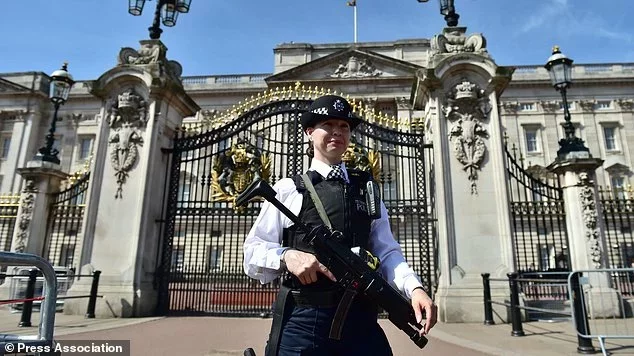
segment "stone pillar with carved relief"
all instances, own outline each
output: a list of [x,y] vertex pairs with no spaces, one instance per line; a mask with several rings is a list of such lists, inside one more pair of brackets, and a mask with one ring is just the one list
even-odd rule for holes
[[[415,110],[425,109],[426,131],[432,138],[434,149],[434,167],[438,221],[439,280],[435,300],[439,307],[439,320],[446,322],[480,322],[484,319],[482,303],[483,298],[482,273],[490,273],[492,278],[506,278],[506,273],[514,270],[506,175],[503,153],[503,130],[498,109],[499,97],[511,78],[513,69],[497,66],[487,51],[485,38],[479,34],[465,36],[465,27],[449,27],[433,38],[428,67],[419,72],[412,99]],[[508,297],[508,285],[492,284],[492,299],[501,301]],[[501,308],[498,314],[506,314]]]
[[[100,269],[99,294],[104,296],[97,300],[96,317],[128,317],[154,315],[158,294],[155,281],[160,245],[160,226],[167,166],[170,159],[161,149],[170,147],[176,128],[180,126],[184,117],[195,115],[200,108],[184,91],[180,77],[182,69],[179,63],[166,59],[167,49],[160,40],[143,40],[139,51],[125,47],[120,52],[118,65],[105,73],[92,84],[91,93],[103,99],[96,149],[89,186],[81,255],[82,275]],[[65,304],[64,313],[83,314],[86,310],[87,299],[70,299]],[[84,278],[73,285],[69,294],[87,294],[90,289],[91,278]]]
[[[571,265],[572,271],[590,271],[608,267],[606,242],[597,185],[595,178],[595,171],[603,164],[603,160],[592,157],[586,150],[582,152],[571,152],[564,156],[560,156],[551,164],[547,168],[558,175],[564,192],[564,207]],[[589,280],[585,287],[587,306],[593,317],[620,317],[621,307],[620,294],[616,289],[609,287],[611,276],[607,273],[587,273]]]
[[[38,160],[28,161],[26,167],[17,170],[24,180],[24,184],[21,193],[11,247],[12,252],[26,253],[33,254],[47,258],[47,250],[49,241],[47,241],[47,224],[49,220],[49,211],[55,193],[59,192],[62,181],[69,176],[60,170],[60,166],[54,163]],[[8,299],[16,297],[10,295],[8,279],[0,288],[0,299]],[[8,273],[13,275],[16,271],[10,267]]]

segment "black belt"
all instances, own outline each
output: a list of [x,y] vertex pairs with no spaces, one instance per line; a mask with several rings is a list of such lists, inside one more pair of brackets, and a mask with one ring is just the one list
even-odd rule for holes
[[292,290],[291,294],[296,306],[305,307],[315,307],[326,308],[337,307],[343,295],[343,290],[310,291],[308,290]]

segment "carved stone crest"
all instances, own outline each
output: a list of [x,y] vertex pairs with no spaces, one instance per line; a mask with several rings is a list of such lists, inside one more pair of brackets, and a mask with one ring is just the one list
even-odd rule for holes
[[634,105],[634,99],[626,99],[622,98],[620,99],[616,99],[616,101],[621,109],[625,111],[630,111],[633,109]]
[[486,47],[486,39],[480,34],[472,34],[468,36],[465,35],[466,27],[449,27],[443,29],[443,33],[433,37],[430,44],[433,53],[454,53],[471,52],[483,54],[488,54]]
[[350,56],[346,63],[340,63],[334,73],[330,75],[330,77],[337,78],[353,78],[372,77],[376,77],[382,75],[382,72],[376,69],[369,60],[361,58],[361,59],[354,56]]
[[540,104],[544,112],[552,113],[560,109],[560,105],[558,101],[551,100],[549,101],[540,101]]
[[580,183],[578,184],[581,186],[580,195],[584,224],[586,229],[586,238],[593,267],[597,269],[601,267],[601,251],[598,224],[597,226],[598,214],[595,201],[595,197],[594,186],[588,174],[584,172],[579,174]]
[[142,65],[159,64],[160,72],[162,73],[166,72],[178,78],[180,78],[182,74],[182,66],[177,61],[171,60],[167,60],[166,55],[167,49],[160,41],[151,40],[140,41],[141,46],[138,51],[130,47],[125,47],[121,49],[118,59],[118,65]]
[[593,111],[595,106],[596,102],[595,100],[580,100],[579,103],[581,107],[584,111]]
[[110,160],[115,172],[118,188],[114,198],[122,198],[122,187],[126,180],[138,157],[138,148],[143,142],[142,133],[139,129],[145,127],[147,120],[147,104],[143,97],[138,94],[132,89],[125,90],[114,99],[108,113],[108,122],[111,131],[109,136],[110,154]]
[[483,122],[488,116],[491,109],[483,90],[466,79],[463,79],[461,83],[457,84],[450,92],[446,94],[447,99],[443,109],[445,116],[448,120],[452,121],[452,125],[449,131],[449,139],[453,141],[453,148],[454,154],[458,161],[463,165],[463,169],[468,173],[468,178],[471,183],[471,194],[477,194],[477,187],[476,182],[478,178],[478,171],[486,153],[486,148],[484,139],[488,137],[488,131],[482,126]]
[[505,102],[501,102],[501,106],[505,113],[510,114],[514,114],[518,112],[519,108],[519,102],[515,101],[511,102],[512,101],[503,101]]
[[262,154],[258,148],[243,139],[238,139],[236,143],[231,146],[231,148],[220,154],[214,162],[212,176],[212,197],[213,201],[235,202],[236,197],[247,188],[254,180],[259,179],[268,181],[270,177],[270,168],[271,160],[267,154]]
[[31,179],[25,181],[25,186],[22,192],[20,206],[21,210],[20,215],[18,218],[17,225],[18,233],[17,231],[14,252],[24,252],[26,248],[26,244],[29,238],[29,227],[32,220],[36,193],[39,192],[35,186],[35,182]]

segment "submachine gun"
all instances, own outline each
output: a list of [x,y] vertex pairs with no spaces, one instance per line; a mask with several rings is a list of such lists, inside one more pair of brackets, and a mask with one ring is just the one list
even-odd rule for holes
[[324,225],[313,228],[308,227],[294,214],[276,198],[276,194],[272,187],[265,181],[257,179],[247,189],[236,198],[236,205],[240,206],[244,205],[253,198],[262,197],[271,203],[293,222],[298,228],[307,233],[304,238],[304,242],[308,243],[314,250],[318,260],[328,268],[336,278],[338,283],[346,290],[342,298],[352,298],[356,293],[361,293],[374,302],[388,314],[388,318],[394,325],[407,334],[412,341],[421,349],[425,347],[428,341],[419,331],[424,327],[417,322],[413,308],[408,300],[388,283],[371,267],[372,263],[366,258],[361,257],[339,242],[343,236],[341,232],[335,230],[331,230]]

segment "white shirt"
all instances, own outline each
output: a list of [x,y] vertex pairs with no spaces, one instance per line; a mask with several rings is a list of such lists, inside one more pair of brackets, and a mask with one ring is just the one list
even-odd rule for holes
[[[281,246],[283,229],[294,225],[291,221],[269,202],[265,200],[259,215],[244,242],[244,270],[247,275],[258,280],[263,284],[271,282],[281,274],[280,257],[285,248]],[[372,221],[368,245],[369,251],[380,260],[380,271],[384,278],[409,298],[416,287],[422,286],[416,273],[407,265],[400,246],[393,236],[390,226],[385,205],[381,202],[381,217]],[[297,190],[292,178],[284,178],[276,183],[273,188],[276,192],[276,197],[292,212],[297,216],[301,210],[303,196]],[[310,169],[316,171],[324,177],[327,177],[332,168],[325,163],[313,158]],[[346,181],[348,181],[347,171],[343,162],[341,165]]]

